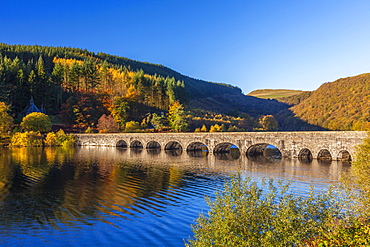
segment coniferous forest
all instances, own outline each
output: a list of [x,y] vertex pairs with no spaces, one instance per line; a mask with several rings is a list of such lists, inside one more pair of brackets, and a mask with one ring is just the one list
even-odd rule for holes
[[[77,128],[80,132],[89,128],[102,130],[108,128],[115,131],[127,129],[155,129],[159,131],[169,129],[180,131],[241,131],[264,130],[369,130],[370,103],[369,73],[324,84],[317,91],[304,93],[276,100],[258,98],[244,95],[239,88],[226,84],[203,81],[192,78],[160,65],[145,63],[103,53],[96,53],[76,48],[0,44],[0,102],[5,102],[10,108],[10,113],[18,124],[22,119],[22,113],[32,98],[36,106],[40,107],[60,125]],[[175,121],[169,120],[175,116],[167,116],[172,112],[181,112]],[[173,122],[184,123],[184,126],[172,126]]]

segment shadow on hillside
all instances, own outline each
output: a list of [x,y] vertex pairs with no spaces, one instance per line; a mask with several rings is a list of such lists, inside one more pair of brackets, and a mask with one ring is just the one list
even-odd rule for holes
[[326,131],[329,130],[320,126],[310,124],[307,122],[295,116],[293,112],[288,108],[288,109],[283,110],[274,115],[279,124],[279,130],[284,131]]
[[274,99],[263,99],[241,94],[239,95],[233,95],[225,94],[219,96],[197,99],[189,101],[189,107],[201,109],[219,114],[230,115],[230,112],[245,113],[256,119],[264,115],[273,115],[279,124],[279,130],[284,131],[323,131],[328,130],[319,126],[312,125],[301,119],[295,116],[293,112],[289,108],[292,106],[285,103],[280,102]]

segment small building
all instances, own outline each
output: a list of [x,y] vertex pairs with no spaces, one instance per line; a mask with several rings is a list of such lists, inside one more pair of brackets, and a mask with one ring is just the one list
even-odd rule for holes
[[34,102],[32,95],[29,103],[26,107],[20,114],[22,118],[26,116],[31,113],[36,112],[40,112],[45,114],[46,112],[44,108],[42,106],[41,109],[37,107],[34,103]]

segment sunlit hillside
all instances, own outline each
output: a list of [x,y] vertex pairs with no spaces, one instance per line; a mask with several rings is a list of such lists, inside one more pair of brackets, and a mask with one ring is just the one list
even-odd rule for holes
[[257,89],[259,90],[255,90],[247,94],[247,95],[256,97],[264,99],[276,99],[284,97],[288,97],[302,93],[305,91],[298,90],[280,89]]
[[351,77],[339,79],[333,82],[323,84],[306,99],[291,108],[296,116],[311,124],[320,126],[332,130],[370,130],[370,73]]

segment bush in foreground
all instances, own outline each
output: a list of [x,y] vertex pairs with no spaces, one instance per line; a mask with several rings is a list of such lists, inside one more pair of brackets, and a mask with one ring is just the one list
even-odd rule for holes
[[361,212],[361,216],[368,218],[370,218],[370,157],[370,132],[368,132],[368,137],[364,139],[362,144],[357,147],[354,161],[352,165],[351,170],[350,176],[346,177],[347,181],[345,181],[347,186],[355,192],[354,200],[356,200],[359,204],[358,210]]
[[[187,246],[296,246],[304,243],[308,243],[333,229],[332,221],[340,216],[340,209],[334,199],[333,193],[329,189],[327,193],[317,194],[311,193],[306,197],[302,197],[296,196],[288,192],[289,184],[283,184],[282,182],[274,183],[273,180],[263,181],[261,187],[249,178],[243,179],[238,175],[234,175],[230,182],[226,182],[224,190],[216,192],[216,197],[214,201],[206,198],[208,204],[210,208],[208,215],[201,214],[192,227],[194,234],[194,238],[188,241]],[[268,188],[264,190],[261,188]]]

